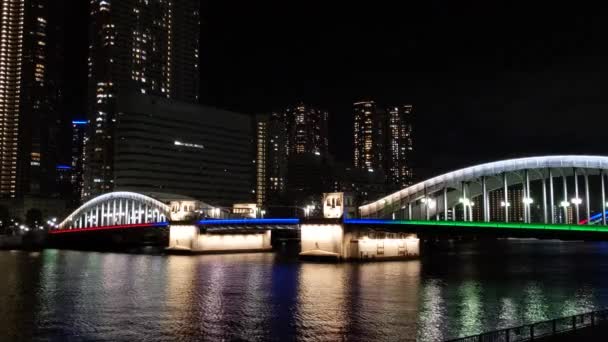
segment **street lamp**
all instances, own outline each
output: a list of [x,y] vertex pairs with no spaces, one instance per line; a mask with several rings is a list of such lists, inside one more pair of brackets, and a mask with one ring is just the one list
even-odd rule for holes
[[524,198],[522,199],[524,200],[522,200],[525,205],[530,205],[534,203],[534,200],[532,198],[528,197]]
[[578,206],[578,205],[582,204],[582,199],[578,198],[572,198],[571,201],[571,203]]
[[511,206],[510,202],[501,201],[500,205],[502,206],[500,207],[509,207]]

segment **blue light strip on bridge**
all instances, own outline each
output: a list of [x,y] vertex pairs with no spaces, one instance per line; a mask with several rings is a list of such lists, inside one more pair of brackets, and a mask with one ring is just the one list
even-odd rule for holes
[[[600,221],[602,217],[602,213],[598,213],[589,218],[593,225],[594,224]],[[579,221],[579,224],[588,224],[589,221],[586,219]],[[608,211],[607,211],[603,214],[608,214]]]
[[243,225],[276,224],[281,224],[292,225],[299,224],[300,220],[296,218],[269,218],[267,219],[225,219],[209,220],[205,220],[197,221],[199,225]]

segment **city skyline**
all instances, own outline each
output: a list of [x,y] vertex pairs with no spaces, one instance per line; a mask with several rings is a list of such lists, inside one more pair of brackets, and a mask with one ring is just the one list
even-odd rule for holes
[[[604,121],[603,114],[608,107],[603,98],[603,80],[608,72],[602,61],[607,52],[600,33],[601,17],[588,9],[553,6],[549,12],[539,4],[527,5],[524,12],[520,4],[482,3],[460,6],[444,1],[406,5],[407,13],[389,3],[369,4],[365,9],[356,6],[346,9],[326,3],[322,12],[316,11],[316,4],[285,6],[241,4],[243,10],[235,11],[229,3],[202,1],[201,6],[201,101],[205,104],[252,114],[270,113],[300,101],[324,108],[330,112],[329,127],[333,131],[352,126],[352,102],[372,98],[382,103],[411,103],[417,108],[415,139],[420,147],[415,157],[416,173],[423,178],[478,162],[528,155],[541,155],[549,151],[556,153],[605,153],[599,137],[581,137],[576,125],[568,124],[569,120],[580,122]],[[79,74],[86,73],[86,44],[79,45],[73,39],[73,52],[67,62],[74,67],[68,78],[73,85],[83,81]],[[73,5],[68,14],[74,38],[88,39],[82,31],[88,17],[88,3]],[[352,138],[338,133],[330,137],[330,151],[341,161],[352,159]],[[72,85],[68,92],[70,113],[84,116],[84,104],[75,103],[82,92]],[[361,51],[359,43],[376,41],[375,47]],[[370,25],[359,25],[358,18],[366,18]],[[512,27],[509,20],[518,17],[518,27]],[[448,143],[444,137],[453,137],[455,132],[459,138]],[[309,18],[315,18],[315,25],[307,25]],[[538,17],[546,18],[548,22],[540,23]]]

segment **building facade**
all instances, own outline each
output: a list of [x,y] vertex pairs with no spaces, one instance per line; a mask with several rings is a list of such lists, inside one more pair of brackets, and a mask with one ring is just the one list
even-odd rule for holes
[[63,51],[61,14],[63,10],[63,0],[0,0],[0,7],[0,95],[0,165],[0,197],[14,198],[26,194],[46,195],[55,192],[55,174],[57,159],[57,141],[58,131],[63,119],[61,108]]
[[[257,171],[256,202],[261,206],[270,203],[276,204],[284,201],[287,193],[289,162],[299,167],[305,162],[328,156],[328,132],[327,128],[328,112],[305,104],[301,103],[295,106],[289,107],[282,111],[273,113],[269,115],[262,115],[257,117]],[[290,183],[294,184],[298,183],[294,177]],[[313,162],[310,166],[315,168],[317,163]],[[293,171],[292,176],[300,173]]]
[[72,192],[75,198],[80,198],[82,195],[84,178],[84,165],[86,156],[85,153],[85,145],[87,141],[87,136],[89,123],[85,120],[73,120],[72,123],[71,148],[71,177],[70,181]]
[[319,155],[325,155],[328,151],[328,112],[324,110],[300,103],[300,104],[286,109],[283,114],[283,119],[285,123],[287,131],[287,144],[290,155],[307,153],[311,153]]
[[[524,221],[524,216],[523,189],[508,189],[508,204],[509,222],[519,222]],[[505,204],[504,199],[504,189],[499,189],[489,193],[489,205],[491,209],[490,214],[490,220],[497,222],[505,222],[505,212],[504,208]],[[477,220],[483,221],[483,215],[480,204],[474,211],[474,218]]]
[[387,185],[390,190],[401,189],[413,184],[413,172],[410,161],[413,153],[412,120],[412,105],[406,105],[383,107],[378,106],[373,100],[353,103],[354,123],[353,147],[354,151],[353,164],[356,168],[363,169],[369,172],[383,172],[386,176]]
[[401,106],[393,106],[387,108],[387,117],[388,121],[387,128],[387,141],[386,146],[387,150],[386,159],[387,168],[386,166],[387,181],[393,188],[400,189],[413,185],[413,171],[410,164],[413,151],[412,122],[412,105],[403,105]]
[[197,104],[199,95],[199,33],[200,27],[199,10],[200,2],[191,0],[164,0],[152,1],[130,0],[92,0],[90,8],[90,22],[89,33],[90,37],[88,70],[88,111],[91,124],[86,153],[87,157],[84,173],[84,196],[87,197],[113,190],[115,177],[114,152],[117,116],[117,99],[123,94],[137,93]]
[[116,137],[114,151],[114,189],[119,190],[149,193],[154,192],[173,193],[188,196],[218,206],[231,206],[235,203],[252,203],[255,197],[255,119],[251,116],[177,101],[161,97],[135,94],[119,98],[117,105]]
[[353,104],[354,116],[354,125],[353,142],[354,156],[353,163],[356,168],[365,169],[371,172],[384,168],[384,136],[385,132],[383,123],[385,117],[374,101],[364,101],[362,102],[357,102]]

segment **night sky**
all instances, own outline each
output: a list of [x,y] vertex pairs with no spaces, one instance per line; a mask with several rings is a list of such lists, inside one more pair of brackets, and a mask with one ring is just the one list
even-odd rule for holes
[[[606,17],[599,8],[583,8],[583,2],[570,2],[566,8],[555,2],[545,4],[529,1],[367,1],[357,4],[353,2],[279,1],[202,1],[201,68],[203,103],[248,113],[268,112],[302,100],[330,111],[330,150],[339,160],[348,161],[352,158],[352,102],[369,98],[385,104],[411,103],[415,111],[415,167],[420,179],[460,167],[507,157],[563,153],[585,153],[606,154],[604,127],[608,126],[608,45]],[[67,14],[70,24],[69,85],[70,111],[84,113],[84,88],[86,84],[86,25],[88,6],[87,1],[74,1],[73,13]]]

